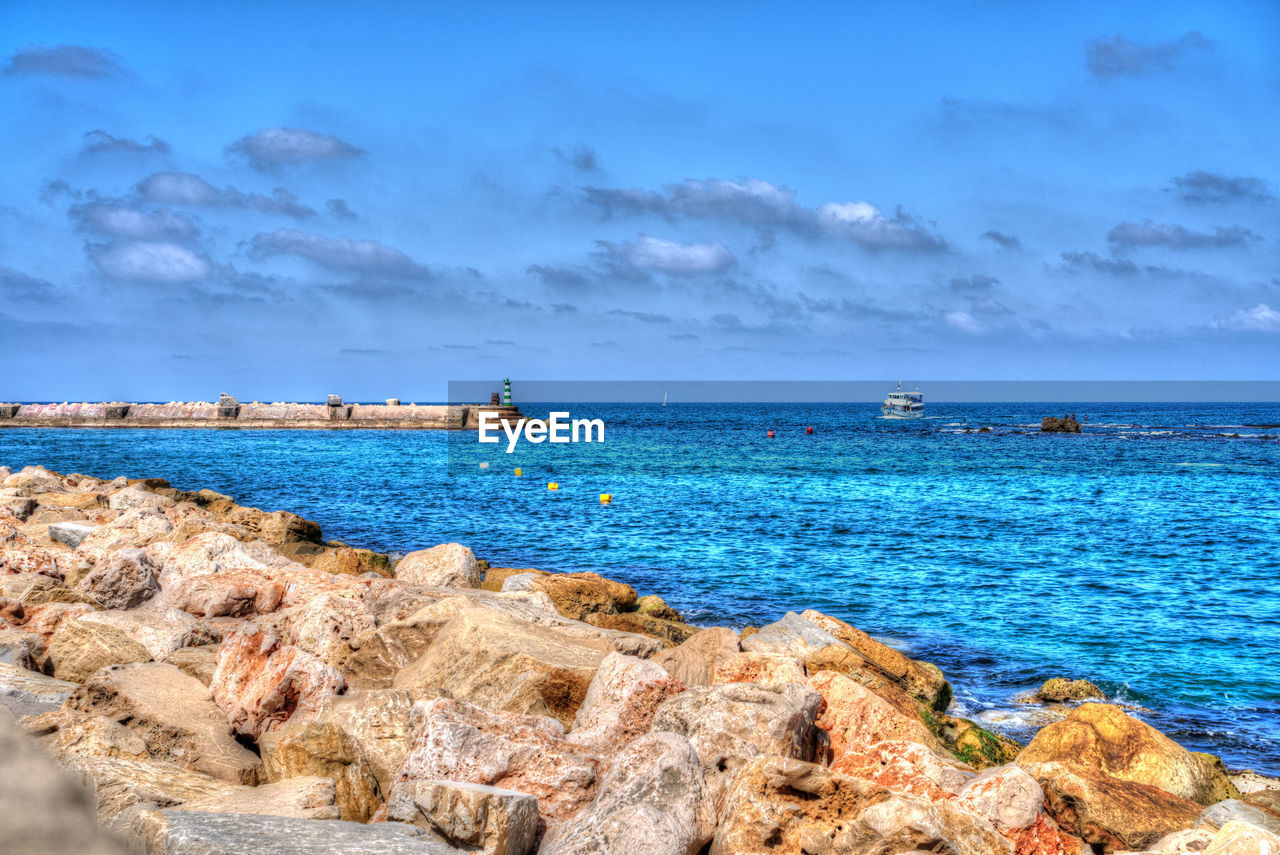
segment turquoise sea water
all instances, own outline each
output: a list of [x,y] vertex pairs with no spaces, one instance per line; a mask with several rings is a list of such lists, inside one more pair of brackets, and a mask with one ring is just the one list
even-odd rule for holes
[[[321,523],[328,538],[400,553],[446,541],[464,542],[495,565],[595,571],[662,595],[696,623],[759,624],[808,606],[831,613],[939,664],[955,685],[960,710],[1024,740],[1031,731],[1026,708],[1011,699],[1052,675],[1088,677],[1181,743],[1222,755],[1232,767],[1280,772],[1280,406],[1252,404],[929,404],[930,418],[916,422],[883,421],[875,404],[556,405],[608,424],[604,445],[480,446],[474,433],[277,431],[0,430],[0,465],[38,464],[105,477],[155,475],[186,489],[213,488],[259,508],[293,510]],[[1041,435],[1039,417],[1068,412],[1090,418],[1084,436]],[[548,407],[523,404],[525,414],[545,414]]]

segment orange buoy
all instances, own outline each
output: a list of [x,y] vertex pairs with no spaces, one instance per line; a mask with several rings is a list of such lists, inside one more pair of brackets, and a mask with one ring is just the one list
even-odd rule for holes
[[767,436],[768,438],[772,438],[776,435],[775,434],[773,430],[768,430],[767,432]]
[[810,426],[806,428],[806,434],[813,434],[813,428]]

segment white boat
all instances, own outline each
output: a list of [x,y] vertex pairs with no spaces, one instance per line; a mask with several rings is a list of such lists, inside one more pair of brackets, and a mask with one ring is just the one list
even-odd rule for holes
[[919,392],[918,388],[912,392],[901,392],[901,381],[898,382],[897,390],[887,396],[882,406],[882,417],[898,419],[914,419],[923,417],[923,394]]

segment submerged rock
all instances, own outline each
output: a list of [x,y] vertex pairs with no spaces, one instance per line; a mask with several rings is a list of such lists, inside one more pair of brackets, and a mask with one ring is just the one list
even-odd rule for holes
[[1081,679],[1051,678],[1044,683],[1037,691],[1035,696],[1038,700],[1055,703],[1070,701],[1106,700],[1106,695],[1100,688],[1087,680]]

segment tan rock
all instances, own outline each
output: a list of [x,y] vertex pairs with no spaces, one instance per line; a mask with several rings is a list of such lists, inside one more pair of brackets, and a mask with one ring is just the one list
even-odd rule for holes
[[145,546],[154,540],[164,537],[172,531],[172,525],[160,512],[146,508],[137,508],[125,512],[111,522],[97,527],[85,537],[76,548],[76,552],[97,562],[107,560],[112,553],[125,548]]
[[47,648],[47,661],[53,677],[74,682],[83,682],[100,669],[110,665],[147,662],[153,658],[146,648],[117,629],[108,625],[89,621],[72,620],[63,624]]
[[1013,855],[1014,848],[1011,842],[1001,835],[985,820],[948,801],[932,802],[897,794],[866,808],[859,821],[891,845],[886,851],[900,851],[911,845],[918,850],[951,851],[961,855]]
[[0,663],[0,717],[4,716],[5,709],[15,718],[42,713],[59,709],[71,692],[78,688],[77,684],[49,677],[17,666]]
[[393,790],[387,803],[387,819],[412,824],[428,830],[444,841],[458,848],[490,855],[527,855],[537,838],[539,826],[536,798],[520,792],[477,784],[448,781],[409,781],[399,785]]
[[729,628],[713,627],[700,631],[675,648],[658,653],[653,657],[653,661],[662,666],[676,679],[690,687],[711,685],[715,673],[720,664],[740,652],[738,634]]
[[612,753],[648,732],[659,705],[668,698],[684,691],[685,687],[671,676],[660,666],[652,662],[611,652],[603,660],[588,688],[583,703],[575,715],[573,729],[568,737],[569,741],[590,746],[604,753]]
[[717,685],[738,682],[751,682],[765,684],[790,683],[805,683],[807,678],[805,668],[801,661],[789,656],[772,654],[743,652],[729,658],[719,664],[712,679],[712,684]]
[[481,586],[484,590],[501,593],[503,584],[508,577],[530,573],[534,574],[549,575],[547,571],[538,570],[530,568],[509,568],[489,567],[484,572],[484,578]]
[[[299,541],[322,542],[322,533],[319,525],[290,512],[280,511],[267,513],[255,508],[239,506],[233,506],[221,513],[221,521],[243,527],[253,536],[269,544],[278,544]],[[212,504],[207,507],[218,516],[218,505]]]
[[1127,715],[1115,705],[1088,703],[1071,712],[1065,720],[1043,727],[1018,757],[1019,764],[1070,762],[1090,765],[1115,778],[1156,787],[1179,797],[1208,805],[1236,795],[1225,771],[1206,758],[1192,754],[1152,727]]
[[411,584],[458,588],[479,588],[483,580],[483,575],[471,550],[457,543],[450,543],[406,554],[394,567],[395,577]]
[[256,784],[262,775],[259,758],[236,741],[227,725],[226,719],[210,698],[208,688],[170,664],[158,663],[110,666],[95,673],[66,699],[65,708],[106,716],[137,732],[146,741],[150,755],[235,783]]
[[67,603],[52,602],[23,606],[24,617],[21,626],[22,630],[36,635],[47,646],[64,623],[91,614],[97,610],[94,606],[83,603]]
[[41,670],[41,663],[44,658],[44,645],[39,636],[22,630],[0,629],[0,663],[28,670]]
[[257,788],[243,787],[168,762],[142,761],[83,754],[70,754],[59,757],[59,764],[78,776],[93,795],[99,820],[104,826],[123,833],[129,833],[132,821],[139,812],[160,807],[179,806],[190,800],[216,798],[242,789],[252,792]]
[[339,820],[340,810],[335,801],[335,785],[332,779],[316,776],[298,776],[253,787],[237,786],[226,793],[195,798],[176,806],[178,810],[209,813],[250,814],[321,820]]
[[353,691],[326,699],[314,715],[314,721],[335,723],[353,738],[364,754],[383,794],[389,793],[393,779],[408,753],[416,725],[412,718],[412,709],[417,701],[434,697],[439,693],[422,690],[376,689]]
[[1105,700],[1106,696],[1104,692],[1091,682],[1081,679],[1068,679],[1059,677],[1047,680],[1037,691],[1035,697],[1042,701],[1057,703],[1068,701]]
[[948,800],[961,791],[973,774],[961,769],[924,745],[904,740],[886,740],[860,749],[844,751],[830,764],[833,771],[876,783],[890,790],[932,801]]
[[1007,835],[1032,826],[1043,811],[1044,794],[1036,779],[1015,764],[986,769],[966,784],[959,794],[957,801],[959,805],[988,820],[1003,834]]
[[347,642],[352,651],[342,663],[341,668],[350,685],[361,688],[375,689],[390,688],[400,670],[422,656],[433,643],[438,632],[457,612],[430,608],[436,603],[431,601],[406,618],[388,622]]
[[649,855],[696,855],[710,839],[716,828],[716,813],[712,795],[705,782],[699,758],[689,741],[675,733],[651,733],[632,742],[615,757],[593,801],[571,820],[551,829],[539,850],[540,855],[596,855],[638,853]]
[[161,657],[160,661],[176,666],[185,673],[193,677],[206,686],[211,685],[216,667],[220,644],[207,644],[180,648]]
[[71,755],[142,761],[151,760],[151,753],[145,739],[136,732],[107,717],[73,710],[60,709],[19,719],[19,726],[36,740],[44,750],[56,757]]
[[1094,766],[1081,763],[1052,762],[1027,764],[1020,761],[1020,765],[1037,780],[1044,792],[1046,811],[1064,830],[1107,852],[1142,849],[1171,833],[1191,826],[1201,811],[1200,806],[1154,786],[1112,777]]
[[115,510],[124,511],[140,508],[163,510],[176,504],[173,499],[156,493],[147,489],[142,484],[136,484],[111,493],[108,499],[108,507]]
[[528,624],[510,616],[485,609],[466,608],[440,630],[433,644],[422,657],[399,672],[393,684],[397,688],[445,689],[455,697],[498,711],[554,716],[567,725],[571,724],[599,665],[612,649],[604,639],[579,639],[545,627]]
[[352,655],[352,640],[376,630],[374,618],[368,613],[362,600],[331,592],[319,595],[305,606],[294,607],[289,617],[289,637],[293,644],[337,669]]
[[931,747],[937,746],[937,741],[922,721],[908,715],[876,693],[836,672],[822,671],[809,678],[808,685],[821,695],[826,707],[816,724],[829,734],[831,750],[836,763],[847,752],[859,752],[874,744],[887,740],[903,740]]
[[282,725],[296,712],[313,713],[328,697],[340,693],[346,686],[341,673],[315,656],[292,645],[281,645],[275,635],[250,625],[225,639],[221,647],[210,690],[214,701],[225,713],[236,733],[257,737]]
[[634,607],[638,598],[634,588],[590,572],[562,574],[530,574],[510,576],[503,583],[502,591],[542,591],[549,596],[559,612],[566,617],[576,620],[583,620],[592,613],[616,614],[627,611]]
[[1231,821],[1222,827],[1215,836],[1205,851],[1205,855],[1273,855],[1280,850],[1280,835],[1241,821]]
[[654,732],[667,731],[686,736],[692,744],[702,764],[712,796],[719,802],[728,783],[744,764],[756,756],[775,755],[804,760],[814,759],[818,729],[814,724],[822,704],[822,697],[810,688],[796,684],[760,685],[745,682],[718,686],[692,688],[663,702],[658,709],[651,726]]
[[36,494],[52,491],[65,491],[67,487],[65,480],[58,473],[48,470],[41,466],[36,465],[25,467],[17,472],[9,475],[0,483],[4,487],[21,489]]
[[636,613],[648,615],[665,620],[678,623],[683,623],[683,618],[676,610],[672,608],[659,596],[655,594],[638,597],[635,607]]
[[138,606],[160,591],[158,576],[159,569],[144,550],[136,548],[125,548],[112,553],[105,562],[98,563],[84,576],[78,580],[76,587],[92,596],[107,609],[130,609]]
[[594,798],[606,765],[605,759],[589,748],[565,741],[561,725],[552,718],[491,712],[471,704],[444,699],[421,702],[417,713],[421,724],[409,752],[396,777],[396,785],[411,780],[445,780],[483,784],[526,793],[537,798],[540,818],[550,825],[570,818]]
[[584,622],[603,628],[627,632],[640,633],[664,640],[674,646],[687,640],[701,630],[697,627],[660,618],[637,612],[627,612],[616,614],[601,612],[593,612],[583,618]]
[[64,493],[50,492],[39,494],[37,498],[41,506],[52,508],[63,508],[84,510],[95,509],[108,506],[106,497],[93,493],[72,492]]
[[148,608],[128,611],[115,610],[94,612],[77,619],[81,621],[102,624],[115,628],[147,649],[153,658],[159,659],[182,647],[211,644],[220,641],[221,636],[207,624],[178,609],[163,610]]
[[780,620],[762,627],[757,631],[742,638],[740,644],[743,651],[784,656],[804,660],[829,646],[841,644],[840,640],[829,632],[794,612],[789,612]]
[[303,562],[314,569],[333,574],[343,574],[357,576],[367,573],[374,573],[387,577],[392,577],[391,565],[386,554],[374,552],[370,550],[341,546],[326,548],[309,562]]
[[332,780],[335,788],[333,803],[338,806],[342,819],[366,823],[377,810],[381,802],[377,784],[364,754],[357,743],[338,724],[310,721],[291,723],[274,732],[262,734],[259,743],[268,778],[272,782],[303,776],[317,776]]

